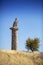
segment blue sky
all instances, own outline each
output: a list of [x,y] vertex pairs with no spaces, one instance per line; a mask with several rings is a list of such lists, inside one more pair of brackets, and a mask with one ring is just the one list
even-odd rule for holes
[[43,51],[43,43],[42,36],[43,38],[42,34],[43,30],[42,32],[42,25],[43,27],[42,22],[43,24],[42,19],[42,5],[43,7],[42,2],[43,4],[42,0],[0,0],[0,49],[10,50],[11,48],[11,40],[12,42],[11,37],[11,30],[8,28],[12,27],[13,23],[16,17],[17,19],[18,17],[18,22],[19,20],[18,25],[18,29],[19,27],[18,32],[18,50],[26,50],[25,45],[27,37],[28,38],[33,38],[38,37],[40,40],[40,44],[39,51]]

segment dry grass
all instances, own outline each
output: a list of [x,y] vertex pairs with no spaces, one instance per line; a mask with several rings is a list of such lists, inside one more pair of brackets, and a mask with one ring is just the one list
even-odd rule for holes
[[43,65],[43,53],[41,52],[42,53],[38,52],[32,52],[34,53],[30,52],[23,52],[11,50],[0,50],[0,65]]

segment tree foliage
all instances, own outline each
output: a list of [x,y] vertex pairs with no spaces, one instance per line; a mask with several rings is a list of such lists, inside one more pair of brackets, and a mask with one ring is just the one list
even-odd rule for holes
[[33,51],[37,51],[39,47],[39,39],[37,38],[32,39],[28,38],[26,41],[26,47],[29,51],[29,48],[33,53]]

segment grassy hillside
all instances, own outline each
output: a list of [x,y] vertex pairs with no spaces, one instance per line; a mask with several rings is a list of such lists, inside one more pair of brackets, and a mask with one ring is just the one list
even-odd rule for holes
[[11,50],[0,50],[0,65],[43,65],[43,53],[41,52],[23,52]]

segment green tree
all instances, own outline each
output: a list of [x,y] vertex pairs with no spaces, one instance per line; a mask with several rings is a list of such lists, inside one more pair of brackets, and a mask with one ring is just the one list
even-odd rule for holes
[[39,39],[37,38],[32,39],[28,38],[26,41],[26,47],[29,51],[29,49],[33,52],[34,51],[38,51],[39,45]]

